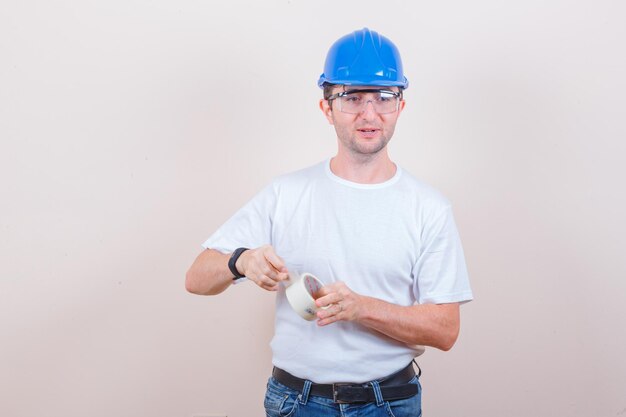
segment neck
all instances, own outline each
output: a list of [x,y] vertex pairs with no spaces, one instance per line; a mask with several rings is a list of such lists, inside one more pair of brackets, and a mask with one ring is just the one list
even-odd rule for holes
[[333,173],[339,177],[352,182],[364,184],[375,184],[384,182],[390,179],[396,174],[397,168],[395,164],[391,160],[385,150],[372,155],[356,155],[340,152],[330,161],[330,168]]

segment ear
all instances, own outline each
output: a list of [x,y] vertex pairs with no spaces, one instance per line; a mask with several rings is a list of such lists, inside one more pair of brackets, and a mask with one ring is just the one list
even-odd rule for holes
[[398,116],[401,113],[404,108],[406,104],[405,100],[404,99],[400,101],[398,112]]
[[330,106],[328,101],[324,99],[321,99],[319,103],[320,110],[321,110],[327,119],[329,123],[329,124],[333,125],[332,110]]

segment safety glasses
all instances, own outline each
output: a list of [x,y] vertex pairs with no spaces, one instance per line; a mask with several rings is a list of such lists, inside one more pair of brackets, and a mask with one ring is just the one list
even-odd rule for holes
[[395,92],[390,90],[370,89],[355,89],[334,94],[326,99],[330,102],[335,101],[338,105],[340,111],[344,113],[353,114],[360,114],[365,108],[367,104],[371,102],[375,111],[380,114],[386,114],[396,112],[398,108],[401,97],[401,93]]

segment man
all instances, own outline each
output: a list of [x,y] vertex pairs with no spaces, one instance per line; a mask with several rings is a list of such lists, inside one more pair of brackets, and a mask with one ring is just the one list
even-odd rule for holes
[[[449,202],[433,189],[420,182],[392,162],[386,149],[404,105],[403,90],[408,87],[397,47],[388,39],[366,28],[340,38],[329,51],[318,85],[324,89],[324,99],[320,100],[321,111],[336,130],[338,149],[333,159],[276,179],[224,224],[203,245],[205,249],[187,272],[186,287],[192,293],[211,295],[223,292],[234,282],[247,278],[264,290],[277,291],[275,333],[271,344],[275,368],[267,386],[265,405],[267,416],[421,416],[421,388],[411,361],[428,346],[448,351],[457,339],[460,323],[459,304],[472,299],[462,250]],[[326,283],[317,299],[317,322],[305,322],[289,307],[282,282],[286,280],[290,271],[311,272]]]

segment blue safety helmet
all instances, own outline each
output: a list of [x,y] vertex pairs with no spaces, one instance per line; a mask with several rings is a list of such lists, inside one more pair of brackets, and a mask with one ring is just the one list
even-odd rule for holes
[[404,77],[402,63],[398,49],[390,40],[374,31],[365,28],[342,37],[332,45],[327,55],[323,72],[318,81],[318,86],[323,88],[324,83],[347,85],[397,86],[404,89],[408,88],[408,80]]

